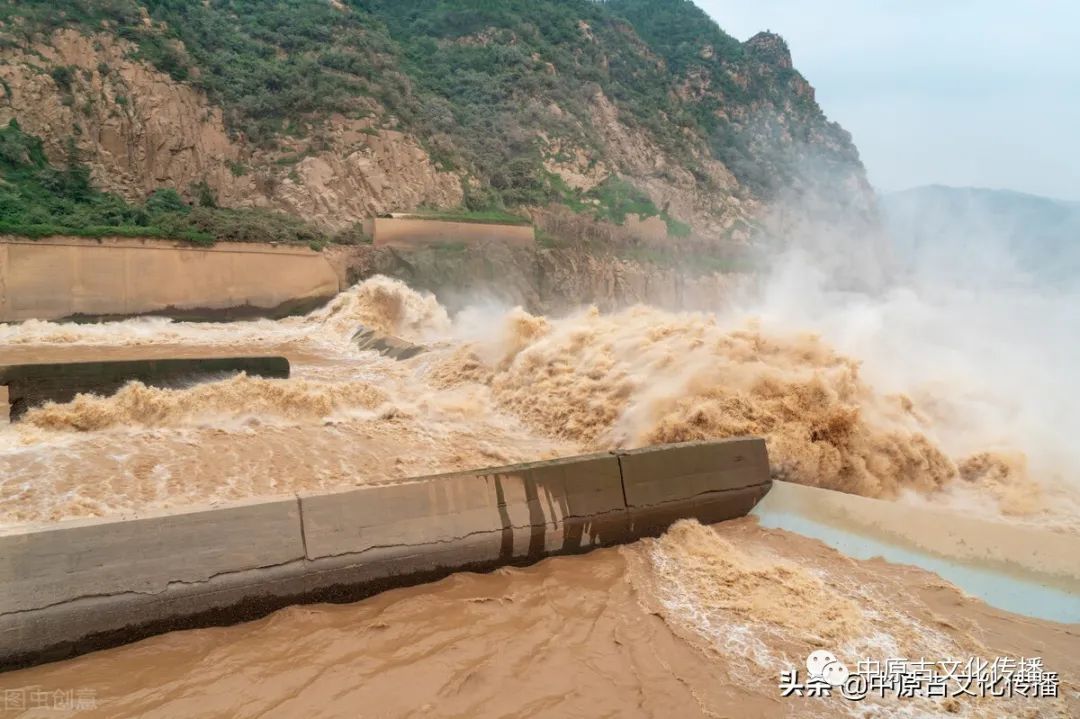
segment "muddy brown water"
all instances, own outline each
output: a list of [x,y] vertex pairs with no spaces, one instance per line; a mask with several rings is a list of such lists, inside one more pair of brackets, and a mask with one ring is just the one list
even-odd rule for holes
[[[1079,628],[991,609],[928,572],[875,560],[856,561],[795,533],[760,527],[750,518],[709,528],[683,523],[659,539],[482,575],[460,574],[434,584],[389,592],[355,604],[294,607],[233,627],[178,632],[51,665],[0,675],[6,716],[190,717],[772,716],[1078,716]],[[910,491],[929,498],[954,488],[967,459],[948,457],[925,432],[926,418],[907,399],[881,396],[859,378],[857,362],[838,355],[816,338],[767,336],[750,327],[732,332],[703,315],[678,315],[642,307],[607,316],[588,311],[559,320],[513,311],[464,323],[447,316],[434,300],[382,279],[360,285],[308,317],[229,324],[190,324],[148,319],[102,325],[35,323],[0,328],[0,363],[142,357],[284,354],[293,364],[293,377],[284,381],[242,377],[169,390],[130,386],[111,397],[88,396],[33,412],[21,424],[0,429],[0,525],[84,516],[135,516],[146,509],[315,489],[336,489],[371,481],[530,460],[648,442],[761,433],[768,438],[775,471],[792,480],[887,498]],[[867,700],[779,697],[778,675],[823,647],[853,665],[858,659],[1038,656],[1062,678],[1058,699]],[[1075,517],[1049,501],[1008,517],[994,509],[1027,486],[1006,462],[980,457],[963,487],[983,491],[990,515],[1073,532]],[[427,345],[428,351],[403,363],[354,350],[347,341],[359,324]]]
[[[55,664],[0,675],[0,688],[14,696],[59,691],[84,698],[79,717],[562,717],[1001,716],[1072,717],[1080,710],[1075,677],[1080,676],[1079,627],[1032,620],[991,609],[924,571],[875,561],[854,561],[814,541],[780,530],[764,530],[749,518],[707,527],[685,522],[663,538],[574,557],[551,558],[524,569],[510,568],[483,575],[459,574],[433,584],[396,590],[353,604],[290,607],[261,620],[230,627],[177,632]],[[801,667],[808,653],[823,647],[845,659],[930,656],[943,658],[1039,656],[1064,678],[1058,699],[963,699],[948,703],[938,700],[781,697],[777,684],[782,667]],[[45,716],[65,716],[53,708]]]

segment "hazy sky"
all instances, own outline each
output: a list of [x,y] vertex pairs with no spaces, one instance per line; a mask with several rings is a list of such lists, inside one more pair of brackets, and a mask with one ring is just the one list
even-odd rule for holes
[[1080,3],[1075,0],[734,0],[694,0],[728,32],[743,41],[763,28],[782,34],[790,45],[795,65],[817,90],[817,99],[830,119],[836,120],[852,133],[874,186],[886,191],[933,183],[1004,188],[1080,201]]

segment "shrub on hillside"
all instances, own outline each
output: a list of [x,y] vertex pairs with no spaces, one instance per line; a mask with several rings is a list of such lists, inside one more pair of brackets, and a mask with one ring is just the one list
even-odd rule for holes
[[299,218],[269,210],[218,208],[207,183],[197,183],[195,187],[201,206],[191,207],[174,188],[157,189],[143,203],[129,203],[120,196],[98,190],[91,183],[89,170],[71,149],[67,167],[56,168],[47,161],[40,139],[24,133],[14,118],[0,133],[0,232],[31,237],[70,235],[97,237],[112,235],[170,238],[205,245],[218,241],[299,243],[321,246],[327,241],[325,234]]

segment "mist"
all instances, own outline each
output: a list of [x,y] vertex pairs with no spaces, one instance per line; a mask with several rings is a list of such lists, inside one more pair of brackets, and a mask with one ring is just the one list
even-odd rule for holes
[[[1049,494],[1077,487],[1080,446],[1074,441],[1080,426],[1080,383],[1076,370],[1080,362],[1080,279],[1075,272],[1061,270],[1066,258],[1052,242],[1039,246],[1041,231],[1033,217],[1030,236],[1016,222],[1004,226],[1000,212],[966,202],[960,210],[939,203],[932,212],[914,208],[902,224],[885,215],[881,237],[833,226],[824,229],[810,225],[790,233],[768,262],[765,279],[724,317],[732,323],[756,316],[764,329],[775,333],[816,332],[838,351],[861,362],[861,377],[879,392],[908,396],[922,417],[923,431],[954,460],[980,452],[1002,453],[1027,470],[1029,478]],[[817,208],[789,208],[785,212],[813,217]],[[854,289],[850,278],[861,275],[869,279]],[[882,242],[875,252],[867,248]]]

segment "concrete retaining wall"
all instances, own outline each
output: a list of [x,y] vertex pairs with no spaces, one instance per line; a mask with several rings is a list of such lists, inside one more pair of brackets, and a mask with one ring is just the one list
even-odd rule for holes
[[719,521],[748,513],[762,496],[759,491],[763,478],[769,478],[769,464],[764,441],[743,442],[732,445],[703,441],[671,445],[664,445],[620,452],[618,456],[628,513],[632,532],[641,535],[658,534],[678,518],[693,517],[708,524]]
[[355,600],[389,587],[429,581],[456,571],[526,564],[553,554],[580,552],[658,534],[677,518],[688,517],[714,522],[745,515],[771,487],[763,439],[742,438],[718,442],[663,446],[624,453],[608,453],[407,480],[331,494],[309,494],[248,502],[213,509],[199,508],[130,520],[83,520],[0,531],[0,669],[52,660],[174,629],[229,623],[257,617],[291,603]]
[[805,530],[806,521],[866,540],[874,544],[889,545],[959,563],[1003,574],[1030,577],[1039,584],[1066,587],[1075,596],[1080,597],[1080,563],[1075,535],[1032,526],[998,521],[959,513],[950,509],[920,506],[917,512],[898,510],[897,503],[785,482],[777,481],[767,501],[758,506],[754,513],[781,527],[789,519],[795,531]]
[[503,244],[518,246],[531,246],[535,240],[534,228],[530,225],[497,224],[402,218],[374,218],[365,224],[365,230],[371,235],[374,245],[378,247],[389,246],[403,248],[443,244],[462,244],[469,245],[485,242],[499,242]]
[[[9,406],[10,420],[15,421],[30,408],[48,401],[59,402],[70,402],[78,393],[112,394],[128,382],[137,380],[151,386],[174,386],[183,382],[245,372],[250,375],[277,378],[289,378],[290,366],[286,357],[225,357],[198,359],[168,359],[61,363],[0,366],[0,401]],[[5,416],[0,411],[0,420]]]
[[1080,624],[1080,556],[1077,551],[1078,541],[1073,533],[970,513],[947,507],[917,506],[784,482],[775,481],[767,497],[752,509],[762,527],[777,527],[816,539],[854,559],[882,559],[892,563],[919,566],[995,607],[1020,614],[1068,624]]
[[30,319],[109,318],[152,313],[192,319],[223,319],[246,316],[277,316],[306,311],[333,297],[339,291],[337,275],[322,255],[307,248],[220,242],[212,248],[198,248],[172,241],[118,238],[89,239],[68,237],[31,240],[7,237],[0,239],[0,323]]

